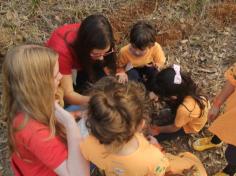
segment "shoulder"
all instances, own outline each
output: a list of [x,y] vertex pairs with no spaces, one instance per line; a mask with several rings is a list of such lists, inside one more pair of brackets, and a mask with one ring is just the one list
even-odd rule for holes
[[66,52],[66,48],[68,48],[68,43],[69,43],[73,42],[76,37],[77,33],[78,29],[79,31],[80,24],[78,23],[74,24],[66,24],[55,29],[52,33],[49,39],[46,43],[46,47],[47,46],[55,50],[60,53]]
[[13,123],[13,129],[14,127],[16,131],[15,133],[15,137],[16,135],[17,139],[21,139],[25,141],[30,140],[32,137],[37,136],[39,136],[36,134],[43,133],[47,138],[50,134],[50,131],[48,127],[45,125],[35,120],[28,116],[23,113],[20,113],[16,115],[14,120]]
[[96,158],[101,158],[104,154],[105,153],[107,152],[105,146],[99,142],[99,140],[94,137],[95,136],[89,135],[85,137],[81,140],[80,144],[80,148],[81,152],[86,159],[91,161],[95,159],[97,162]]
[[181,105],[178,107],[178,111],[192,112],[196,106],[197,103],[195,99],[190,96],[186,96],[183,101]]
[[86,147],[93,146],[93,147],[96,146],[100,146],[103,144],[100,144],[99,140],[94,137],[95,136],[90,135],[86,135],[86,137],[85,135],[81,141],[81,145],[85,147],[86,145]]
[[169,164],[168,160],[158,147],[157,147],[154,145],[149,143],[149,142],[145,137],[143,134],[139,133],[140,134],[136,134],[136,138],[137,137],[140,144],[140,148],[139,151],[141,155],[140,154],[140,158],[144,155],[150,159],[149,163],[158,163],[158,166],[164,167],[164,168],[168,166]]
[[158,54],[163,53],[163,50],[159,43],[155,42],[153,46],[150,48],[150,52],[153,54]]
[[[201,110],[197,102],[193,97],[189,96],[186,96],[182,104],[179,106],[177,111],[183,113],[189,113],[187,114],[192,113],[190,114],[194,116],[195,113],[197,117],[198,115],[201,111],[199,110]],[[208,110],[210,108],[210,104],[206,97],[201,96],[202,100],[201,98],[203,104],[205,105],[205,110]]]
[[53,31],[53,33],[62,34],[63,35],[69,31],[77,31],[79,29],[80,25],[80,23],[75,23],[73,24],[65,24],[61,26],[60,26]]
[[13,123],[13,127],[20,130],[21,131],[20,129],[25,130],[30,130],[34,131],[40,129],[48,128],[48,127],[41,123],[35,120],[31,117],[23,113],[18,113],[15,117]]
[[129,48],[130,44],[128,44],[124,46],[120,49],[120,54],[123,54],[128,52],[129,50]]
[[140,150],[144,151],[148,153],[150,152],[154,154],[162,156],[162,153],[159,148],[158,148],[154,145],[150,143],[142,133],[136,133],[135,135],[138,140],[139,144]]
[[155,49],[159,50],[161,47],[162,46],[158,43],[156,41],[153,47]]

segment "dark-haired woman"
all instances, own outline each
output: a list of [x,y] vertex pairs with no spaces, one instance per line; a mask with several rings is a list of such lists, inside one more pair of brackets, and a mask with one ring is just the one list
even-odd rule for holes
[[59,63],[60,71],[63,76],[61,82],[61,86],[64,91],[64,98],[68,104],[86,104],[89,100],[89,96],[84,96],[80,94],[88,87],[89,83],[93,83],[99,79],[104,76],[109,75],[115,72],[115,64],[116,56],[114,50],[114,39],[112,29],[108,19],[101,15],[90,15],[81,22],[83,23],[69,24],[65,25],[58,28],[53,32],[50,38],[47,42],[46,45],[59,53]]

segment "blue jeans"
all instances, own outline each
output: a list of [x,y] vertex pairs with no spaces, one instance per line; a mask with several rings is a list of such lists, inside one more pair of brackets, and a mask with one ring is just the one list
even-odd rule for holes
[[70,105],[68,106],[64,109],[70,112],[77,111],[77,110],[81,110],[81,106],[77,105]]

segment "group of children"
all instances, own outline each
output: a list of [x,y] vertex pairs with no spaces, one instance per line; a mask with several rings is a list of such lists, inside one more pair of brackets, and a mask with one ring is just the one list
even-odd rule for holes
[[[200,160],[194,155],[188,152],[182,153],[177,156],[162,151],[158,141],[168,140],[183,135],[199,132],[205,125],[208,118],[215,120],[209,130],[216,136],[200,139],[193,144],[193,148],[199,151],[220,146],[223,141],[229,144],[225,154],[228,164],[223,171],[215,175],[232,176],[236,171],[236,138],[234,128],[236,110],[235,105],[236,65],[226,72],[227,84],[214,101],[211,109],[208,99],[201,92],[189,75],[182,72],[180,65],[165,66],[166,59],[162,48],[156,41],[156,30],[149,24],[143,21],[135,24],[132,28],[130,34],[130,43],[120,49],[117,60],[116,77],[105,77],[93,85],[88,95],[89,99],[87,113],[79,122],[80,133],[79,142],[80,153],[76,155],[94,164],[108,176],[117,175],[129,176],[134,175],[146,176],[183,175],[186,170],[193,170],[192,176],[207,176],[206,172]],[[60,157],[60,162],[55,160],[50,166],[58,175],[63,175],[63,171],[58,170],[59,164],[73,153],[72,138],[68,135],[73,133],[66,126],[71,123],[70,115],[60,109],[56,114],[60,119],[52,118],[53,102],[47,91],[43,90],[43,86],[50,87],[46,79],[40,79],[40,76],[50,79],[51,74],[55,82],[61,80],[60,72],[51,69],[51,73],[38,72],[37,80],[22,80],[30,84],[41,86],[42,93],[31,91],[32,85],[18,85],[19,79],[27,78],[27,71],[37,70],[36,64],[29,61],[23,63],[30,65],[24,71],[23,64],[10,68],[9,60],[21,62],[16,59],[16,55],[23,52],[29,48],[28,56],[36,58],[43,54],[50,58],[50,51],[39,50],[36,46],[24,46],[13,54],[9,54],[3,68],[4,83],[9,86],[3,91],[4,99],[7,103],[4,107],[5,115],[11,117],[9,122],[11,127],[9,133],[13,154],[13,166],[15,173],[26,175],[22,164],[19,160],[20,156],[26,155],[26,160],[36,159],[38,155],[31,157],[28,153],[30,149],[23,151],[24,146],[13,137],[25,137],[26,133],[18,132],[26,127],[28,122],[33,123],[30,118],[48,127],[53,134],[59,136],[63,140],[65,136],[65,132],[60,124],[65,126],[67,134],[68,155],[60,140],[54,139],[54,148],[56,143],[61,146],[59,150],[63,152]],[[160,102],[165,102],[164,114],[158,118],[164,118],[165,123],[147,124],[150,120],[148,98],[150,92],[153,92]],[[227,100],[227,106],[226,113],[218,118],[220,106]],[[58,92],[58,87],[54,86],[53,92],[57,92],[56,100],[62,98]],[[36,144],[32,144],[32,138],[37,144],[37,141],[32,135],[28,143],[34,146],[34,154]],[[79,167],[80,171],[86,167],[85,160],[79,162],[83,167]],[[35,99],[27,96],[29,92],[35,93]],[[37,104],[37,99],[44,99],[41,104]],[[36,105],[46,113],[35,109]],[[144,129],[150,133],[144,136]],[[25,160],[27,164],[27,170],[31,166]],[[13,94],[17,100],[11,99]],[[13,78],[13,82],[6,81]],[[45,103],[52,104],[48,107]],[[35,134],[39,132],[34,129]],[[60,101],[62,106],[64,101]],[[15,115],[18,119],[14,120]]]

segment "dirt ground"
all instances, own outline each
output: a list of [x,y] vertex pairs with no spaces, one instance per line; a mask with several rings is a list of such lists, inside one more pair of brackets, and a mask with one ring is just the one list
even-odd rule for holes
[[[130,26],[138,20],[146,20],[153,24],[159,31],[157,37],[157,41],[163,46],[167,59],[167,64],[177,63],[181,65],[183,70],[189,73],[208,97],[211,101],[224,82],[223,74],[226,68],[236,61],[236,0],[98,0],[83,0],[79,1],[71,0],[62,1],[52,0],[11,0],[13,1],[0,0],[0,56],[1,60],[8,49],[15,45],[26,43],[36,43],[41,44],[45,42],[54,28],[65,23],[71,23],[79,21],[88,15],[94,13],[102,13],[108,17],[114,29],[117,46],[117,50],[123,45],[128,42],[128,37]],[[225,146],[216,150],[211,150],[200,153],[193,151],[191,146],[192,142],[201,136],[210,135],[207,130],[208,124],[204,130],[199,134],[177,139],[163,143],[166,150],[172,153],[178,153],[182,151],[190,151],[195,153],[205,165],[207,171],[210,176],[223,168],[225,164],[224,153]],[[0,120],[0,169],[4,175],[11,175],[8,158],[9,154],[7,146],[6,123]]]

